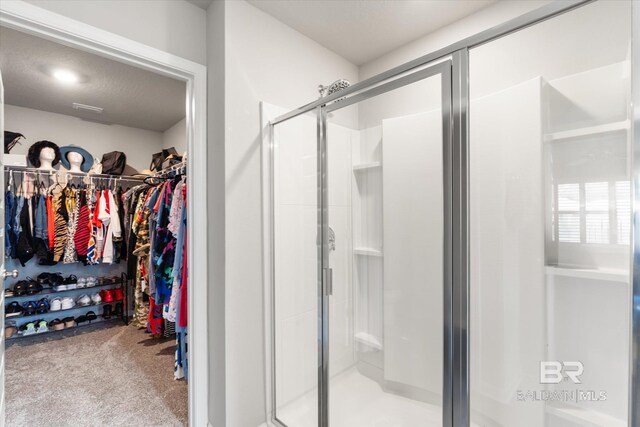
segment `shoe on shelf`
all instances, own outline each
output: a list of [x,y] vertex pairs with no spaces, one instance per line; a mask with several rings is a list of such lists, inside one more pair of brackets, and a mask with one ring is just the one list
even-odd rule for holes
[[97,317],[96,313],[92,311],[88,311],[86,314],[86,317],[89,322],[90,322],[97,319]]
[[105,319],[110,319],[113,313],[112,310],[112,306],[110,305],[105,305],[103,308],[103,312],[102,317]]
[[64,324],[65,329],[68,328],[72,328],[76,326],[76,323],[74,318],[72,317],[67,317],[62,320],[62,321]]
[[85,278],[78,278],[77,281],[77,288],[86,288],[87,286],[87,282]]
[[91,300],[93,304],[100,304],[102,301],[102,299],[99,293],[94,293],[96,294],[91,295]]
[[5,317],[8,318],[12,317],[19,316],[24,312],[23,307],[18,302],[14,301],[6,306],[5,309]]
[[8,339],[12,337],[18,330],[17,326],[15,321],[10,321],[5,324],[5,338]]
[[92,287],[96,286],[97,282],[97,278],[94,276],[88,276],[86,279],[87,287]]
[[86,306],[91,305],[92,302],[90,297],[88,295],[84,294],[77,298],[76,302],[78,306]]
[[62,277],[61,273],[51,273],[49,276],[49,282],[51,286],[56,291],[62,291],[67,290],[67,285],[63,282],[66,280]]
[[84,314],[75,318],[75,320],[76,324],[80,325],[80,324],[88,321],[86,314]]
[[105,289],[100,292],[100,296],[101,296],[103,302],[110,303],[114,301],[114,293],[112,289]]
[[37,276],[36,281],[43,286],[51,284],[50,283],[50,273],[43,272]]
[[21,326],[22,335],[26,336],[29,335],[35,334],[37,333],[35,323],[33,322],[29,322]]
[[34,295],[42,291],[43,290],[43,286],[33,279],[27,278],[28,279],[28,283],[26,289],[26,294],[29,295]]
[[9,297],[13,297],[15,295],[13,290],[9,288],[6,288],[4,292],[5,298]]
[[37,328],[36,333],[41,333],[48,332],[47,322],[43,320],[42,320],[37,323]]
[[58,297],[59,298],[54,298],[50,303],[50,311],[58,311],[62,309],[62,299]]
[[61,300],[61,309],[64,310],[70,309],[74,307],[75,305],[75,301],[72,299],[74,298],[66,297]]
[[37,307],[37,303],[34,301],[30,301],[23,303],[23,315],[28,316],[36,314]]
[[43,298],[37,302],[37,306],[36,309],[37,313],[42,314],[47,313],[50,309],[50,304],[48,299],[47,298]]
[[14,284],[13,291],[16,296],[21,296],[26,295],[27,287],[27,286],[29,282],[25,280],[21,280]]
[[68,290],[72,290],[77,288],[77,281],[78,283],[77,276],[76,276],[72,274],[64,280],[64,284],[66,285],[66,289]]
[[50,330],[54,330],[55,331],[59,330],[63,330],[65,327],[64,323],[59,319],[55,319],[49,322],[48,326]]
[[115,316],[118,317],[122,318],[124,316],[123,309],[123,303],[121,302],[117,302],[115,305]]
[[114,292],[114,297],[115,301],[123,301],[124,297],[124,295],[122,287],[118,287],[113,290]]

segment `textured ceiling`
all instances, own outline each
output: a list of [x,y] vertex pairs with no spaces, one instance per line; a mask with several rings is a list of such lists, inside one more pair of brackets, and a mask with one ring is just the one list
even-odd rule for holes
[[[163,132],[185,117],[185,83],[147,71],[0,26],[0,65],[5,91],[5,102],[9,104],[68,115],[109,124],[116,124]],[[61,68],[72,70],[82,76],[81,82],[65,85],[50,76],[50,69]],[[84,112],[71,108],[74,102],[104,108],[103,114]]]
[[357,65],[361,65],[379,57],[407,43],[467,16],[496,2],[496,0],[345,0],[338,1],[321,0],[247,0],[253,5]]

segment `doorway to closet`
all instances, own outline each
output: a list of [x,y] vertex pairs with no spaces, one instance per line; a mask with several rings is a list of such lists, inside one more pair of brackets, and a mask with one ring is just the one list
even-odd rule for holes
[[4,173],[4,267],[7,272],[3,288],[5,363],[5,412],[8,425],[128,425],[140,422],[153,425],[187,425],[189,421],[189,359],[187,307],[187,227],[189,212],[187,205],[187,83],[9,28],[0,27],[0,67],[3,79],[5,136]]

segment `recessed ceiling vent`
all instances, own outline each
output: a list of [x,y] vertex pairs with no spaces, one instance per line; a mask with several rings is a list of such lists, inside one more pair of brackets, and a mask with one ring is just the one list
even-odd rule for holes
[[77,103],[74,102],[72,105],[74,109],[79,110],[83,110],[90,111],[95,113],[100,114],[103,112],[103,108],[99,107],[93,106]]

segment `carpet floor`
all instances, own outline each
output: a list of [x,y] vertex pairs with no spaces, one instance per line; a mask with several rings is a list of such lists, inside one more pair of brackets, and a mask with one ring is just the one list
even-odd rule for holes
[[145,425],[152,426],[186,426],[188,418],[188,395],[186,381],[173,379],[175,339],[154,339],[135,327],[118,324],[106,324],[21,339],[8,344],[5,353],[6,366],[5,381],[7,426],[54,426],[58,427],[123,426]]

